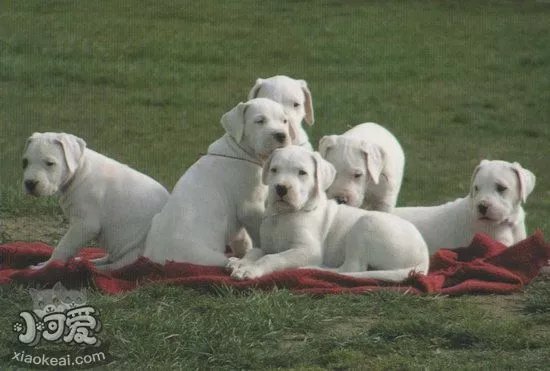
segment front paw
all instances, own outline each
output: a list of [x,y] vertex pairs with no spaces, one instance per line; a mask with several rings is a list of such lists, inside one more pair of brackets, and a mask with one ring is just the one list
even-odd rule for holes
[[240,267],[246,263],[243,259],[238,258],[234,257],[230,257],[229,256],[228,261],[225,266],[225,269],[230,272],[232,272]]
[[249,264],[241,264],[238,268],[234,269],[231,274],[231,277],[237,280],[245,280],[254,279],[262,276],[263,272],[256,266]]

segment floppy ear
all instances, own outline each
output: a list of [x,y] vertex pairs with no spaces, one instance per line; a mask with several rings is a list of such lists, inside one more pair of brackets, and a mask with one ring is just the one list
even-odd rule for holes
[[324,136],[320,139],[319,143],[318,150],[320,154],[323,158],[326,158],[326,155],[329,149],[336,146],[337,144],[337,140],[338,136],[336,135],[330,135],[328,136]]
[[262,183],[265,185],[267,185],[267,179],[269,175],[269,170],[272,159],[275,153],[281,149],[279,148],[273,151],[266,161],[263,166],[262,177]]
[[63,150],[66,163],[67,163],[69,174],[73,174],[78,166],[81,158],[83,154],[86,147],[86,142],[82,139],[71,134],[60,133],[55,140],[60,144]]
[[486,159],[483,159],[476,167],[473,172],[471,177],[470,184],[470,195],[473,196],[474,190],[474,185],[473,185],[475,177],[483,165],[484,165],[490,161]]
[[334,181],[336,175],[336,171],[334,167],[331,163],[327,161],[317,152],[313,152],[312,154],[315,164],[315,181],[317,188],[318,193],[326,191]]
[[304,107],[305,109],[305,121],[309,126],[313,125],[314,121],[314,119],[313,106],[311,93],[309,89],[305,80],[299,80],[300,85],[305,97]]
[[522,202],[526,202],[526,200],[529,195],[533,190],[535,185],[536,179],[535,175],[530,171],[522,167],[518,162],[512,163],[512,168],[518,176],[519,184],[519,192]]
[[265,79],[259,78],[258,78],[255,83],[255,84],[250,91],[248,95],[248,100],[256,98],[264,80]]
[[292,118],[292,116],[288,115],[286,115],[289,127],[289,134],[291,138],[293,141],[297,138],[299,137],[299,133],[297,125]]
[[375,184],[379,184],[379,178],[383,170],[384,166],[384,154],[382,150],[378,145],[371,143],[363,141],[361,143],[361,150],[363,151],[366,158],[366,167],[369,174]]
[[247,103],[240,102],[239,104],[229,111],[224,114],[221,118],[221,124],[227,133],[235,139],[239,143],[241,142],[244,132],[244,116],[247,105]]
[[317,206],[319,198],[329,187],[334,180],[336,175],[336,171],[333,165],[321,157],[321,155],[317,152],[310,152],[315,165],[314,183],[314,192],[309,197],[309,198],[302,208],[302,210],[307,211],[314,210]]

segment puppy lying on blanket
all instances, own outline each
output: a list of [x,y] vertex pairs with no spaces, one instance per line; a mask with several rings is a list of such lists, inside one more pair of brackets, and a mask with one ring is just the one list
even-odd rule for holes
[[113,270],[132,263],[143,251],[143,242],[151,223],[153,216],[162,209],[168,197],[168,191],[155,180],[127,166],[87,148],[84,140],[73,135],[62,133],[34,133],[27,141],[23,157],[24,180],[23,185],[25,192],[34,196],[50,196],[59,193],[61,208],[70,221],[69,229],[60,241],[48,262],[54,260],[65,261],[74,255],[94,237],[108,253],[106,257],[93,261],[98,268],[106,270]]
[[335,180],[327,190],[328,198],[335,198],[337,202],[370,210],[390,212],[395,207],[401,186],[405,162],[405,157],[402,147],[395,137],[385,128],[375,123],[365,123],[356,126],[341,135],[334,135],[324,136],[319,143],[319,154],[333,165],[337,172]]
[[438,206],[424,207],[399,207],[394,210],[395,214],[411,222],[419,229],[428,245],[431,255],[439,248],[453,248],[467,246],[471,241],[475,233],[484,233],[507,246],[511,245],[526,238],[525,213],[521,205],[527,198],[534,188],[536,179],[534,174],[516,162],[482,160],[472,174],[470,192],[466,197]]
[[324,269],[357,277],[379,279],[396,282],[404,280],[413,271],[426,274],[429,267],[429,259],[427,247],[418,230],[410,223],[392,214],[374,211],[368,211],[344,205],[339,205],[333,200],[328,200],[325,193],[335,177],[335,168],[318,154],[295,145],[275,151],[264,166],[262,180],[268,187],[267,207],[260,231],[261,249],[255,248],[249,251],[243,259],[231,259],[228,265],[232,277],[239,279],[251,279],[276,271],[292,268],[325,265]]
[[268,188],[261,183],[261,176],[263,163],[274,149],[288,145],[296,135],[284,109],[279,103],[263,98],[257,98],[238,105],[222,116],[221,123],[227,133],[210,145],[206,154],[193,164],[177,182],[168,201],[162,211],[154,217],[151,228],[147,236],[144,257],[161,264],[167,261],[185,262],[204,265],[225,266],[227,258],[224,254],[226,244],[230,243],[234,254],[242,256],[246,251],[236,251],[238,246],[244,249],[250,247],[250,240],[243,227],[257,244],[259,237],[259,224],[265,208],[264,203]]

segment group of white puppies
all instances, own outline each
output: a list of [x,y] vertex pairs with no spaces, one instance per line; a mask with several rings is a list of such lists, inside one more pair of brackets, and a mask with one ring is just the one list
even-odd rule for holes
[[276,76],[258,80],[250,91],[247,102],[240,103],[222,116],[221,123],[226,132],[184,173],[170,194],[155,180],[86,147],[84,140],[66,133],[35,133],[27,140],[23,157],[23,190],[34,196],[60,195],[60,204],[70,223],[69,229],[54,251],[50,260],[66,261],[94,238],[107,252],[106,257],[92,262],[100,269],[113,270],[132,263],[140,256],[162,264],[171,261],[227,267],[234,279],[250,279],[289,268],[311,268],[327,270],[357,277],[380,279],[397,282],[404,280],[412,273],[426,274],[429,268],[429,255],[439,248],[451,248],[468,245],[475,233],[484,233],[508,246],[525,238],[525,214],[521,205],[534,188],[536,176],[516,163],[483,160],[473,172],[470,193],[465,197],[439,206],[421,207],[395,207],[403,178],[405,155],[397,139],[386,129],[374,123],[361,124],[342,134],[325,136],[319,142],[318,152],[314,152],[302,123],[312,125],[314,121],[312,97],[306,82],[285,76]]

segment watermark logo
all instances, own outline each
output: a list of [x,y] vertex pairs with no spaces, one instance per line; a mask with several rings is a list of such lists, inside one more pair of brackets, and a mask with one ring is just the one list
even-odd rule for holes
[[[106,350],[100,348],[101,341],[97,336],[102,327],[99,311],[87,303],[86,293],[85,289],[77,290],[68,290],[59,282],[50,289],[38,290],[33,288],[29,289],[34,309],[20,312],[18,321],[13,323],[12,328],[17,337],[18,341],[25,349],[16,351],[4,358],[10,357],[10,361],[26,367],[68,367],[89,368],[109,363],[113,359]],[[46,344],[51,343],[81,346],[75,354],[68,352],[61,353],[57,351],[49,354],[43,351],[39,354],[32,351],[33,347],[41,343]]]

